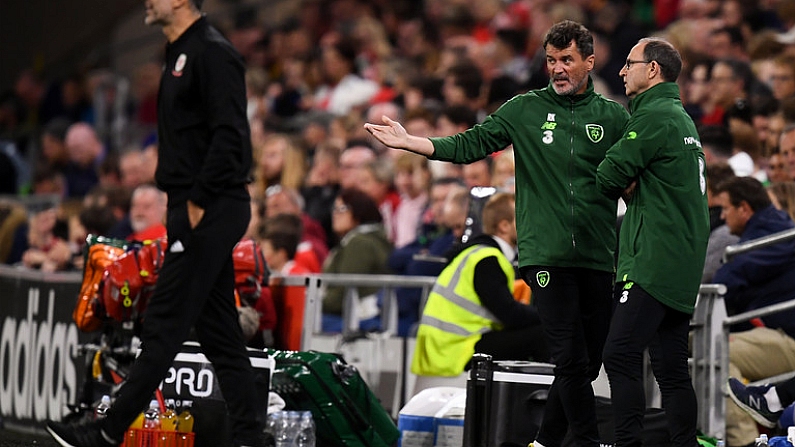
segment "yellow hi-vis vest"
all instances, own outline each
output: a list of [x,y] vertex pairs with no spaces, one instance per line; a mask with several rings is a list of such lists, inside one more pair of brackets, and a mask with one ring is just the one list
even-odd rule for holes
[[412,374],[431,376],[459,376],[474,353],[475,345],[484,333],[502,328],[499,322],[483,305],[474,288],[474,275],[476,264],[486,257],[496,256],[507,278],[507,286],[513,293],[514,277],[514,270],[510,262],[499,249],[484,245],[474,245],[461,252],[441,273],[435,282],[423,311],[417,335],[417,341],[411,367]]

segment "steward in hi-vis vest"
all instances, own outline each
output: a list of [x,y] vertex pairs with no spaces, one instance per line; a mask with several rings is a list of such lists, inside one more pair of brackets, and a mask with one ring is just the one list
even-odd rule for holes
[[442,376],[456,376],[462,373],[475,352],[490,354],[496,359],[533,360],[547,361],[548,357],[542,338],[539,319],[534,308],[516,301],[513,296],[515,274],[511,260],[515,257],[514,245],[516,238],[513,194],[499,192],[487,202],[483,212],[483,222],[486,233],[476,237],[450,262],[438,277],[422,313],[411,371],[419,375]]

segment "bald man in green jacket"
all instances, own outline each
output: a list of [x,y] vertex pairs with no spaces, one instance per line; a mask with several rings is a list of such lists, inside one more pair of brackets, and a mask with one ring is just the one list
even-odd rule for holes
[[705,160],[695,125],[682,106],[676,81],[682,66],[680,55],[670,43],[661,39],[643,39],[632,49],[620,74],[624,79],[632,113],[623,137],[610,149],[597,169],[597,188],[608,197],[625,196],[627,210],[619,235],[619,252],[614,312],[603,355],[603,362],[609,378],[615,419],[615,444],[624,447],[639,447],[645,401],[642,376],[644,350],[648,347],[655,376],[660,387],[673,447],[696,447],[697,404],[687,366],[689,321],[694,308],[705,258],[709,229],[709,221],[706,197]]

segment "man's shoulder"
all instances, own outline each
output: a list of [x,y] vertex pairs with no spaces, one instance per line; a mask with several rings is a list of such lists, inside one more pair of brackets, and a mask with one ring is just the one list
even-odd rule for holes
[[480,252],[488,257],[497,255],[502,253],[502,252],[498,243],[491,235],[481,234],[471,241],[462,251],[467,253],[467,255],[477,252]]
[[591,104],[592,104],[610,111],[613,114],[621,117],[625,119],[629,117],[629,113],[624,105],[599,93],[594,92]]
[[201,44],[203,52],[213,56],[211,57],[226,56],[236,59],[240,59],[241,56],[231,43],[222,35],[220,31],[210,25],[206,25],[197,35],[196,38]]
[[537,90],[531,90],[521,93],[517,94],[508,100],[503,104],[503,107],[510,106],[514,104],[522,104],[528,101],[537,101],[540,99],[544,99],[545,94],[542,88]]
[[[542,107],[545,104],[549,106],[560,107],[560,103],[553,98],[546,89],[534,89],[516,95],[502,104],[498,110],[494,115],[504,115],[505,113],[514,114],[520,113],[524,116],[528,114],[542,113]],[[547,106],[544,110],[549,109]]]

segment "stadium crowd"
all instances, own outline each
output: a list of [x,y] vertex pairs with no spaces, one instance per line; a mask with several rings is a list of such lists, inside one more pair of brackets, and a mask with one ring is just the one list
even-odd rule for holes
[[[776,228],[791,228],[795,212],[795,0],[604,0],[600,1],[506,0],[303,0],[289,3],[293,13],[279,24],[263,24],[254,11],[237,13],[233,26],[222,29],[246,61],[247,110],[251,131],[254,162],[250,186],[253,217],[247,236],[267,243],[267,256],[280,272],[438,275],[445,265],[415,258],[416,253],[440,256],[451,253],[465,226],[468,189],[480,185],[513,190],[514,165],[511,147],[478,163],[456,165],[386,148],[363,129],[364,122],[380,122],[383,115],[403,123],[409,134],[426,137],[451,135],[474,126],[516,94],[549,84],[542,38],[551,25],[567,18],[584,24],[594,33],[596,64],[592,77],[597,92],[625,105],[627,101],[619,73],[632,46],[643,36],[663,36],[680,51],[685,66],[678,81],[684,106],[697,125],[707,163],[710,216],[710,251],[702,282],[709,283],[716,272],[730,285],[730,296],[746,296],[773,280],[721,268],[721,248],[748,237],[745,228],[756,227],[761,211],[770,214],[767,201],[731,200],[748,192],[721,185],[736,177],[753,177],[766,188],[770,204],[787,214]],[[74,75],[51,80],[32,70],[21,71],[12,87],[0,93],[0,236],[0,262],[49,271],[79,269],[87,233],[134,240],[164,236],[165,199],[152,187],[157,159],[156,106],[161,54],[156,54],[131,75],[132,92],[116,113],[125,113],[125,138],[117,138],[101,122],[98,95],[107,94],[108,67],[75,68]],[[759,302],[750,299],[731,302],[735,313],[795,297],[794,284]],[[418,297],[402,292],[400,314],[403,332],[418,319]],[[791,252],[788,258],[745,261],[770,273],[771,266],[784,265],[782,275],[792,275]],[[377,315],[379,306],[373,290],[362,290],[364,319]],[[332,316],[340,314],[340,293],[331,289],[323,310]],[[795,370],[795,352],[790,354],[770,375]],[[745,445],[753,435],[741,434],[728,445]],[[773,325],[792,344],[795,333]]]

